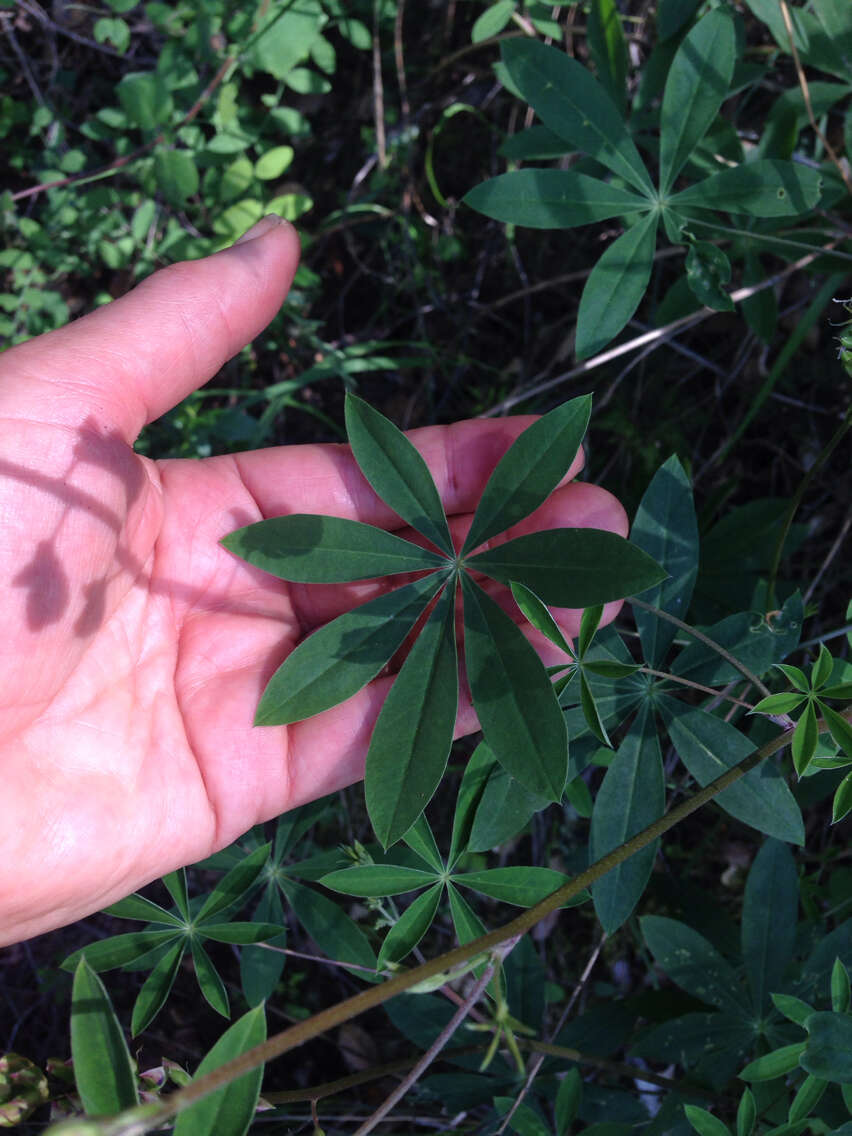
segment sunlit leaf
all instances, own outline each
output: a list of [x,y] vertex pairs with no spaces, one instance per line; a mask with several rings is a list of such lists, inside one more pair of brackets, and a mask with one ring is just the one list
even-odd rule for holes
[[465,204],[485,215],[499,221],[536,229],[568,229],[648,209],[651,205],[646,198],[587,175],[566,170],[527,168],[499,175],[474,187],[463,198]]
[[82,958],[75,970],[72,992],[71,1017],[71,1046],[76,1088],[88,1116],[112,1116],[138,1103],[138,1094],[133,1064],[117,1018],[102,981]]

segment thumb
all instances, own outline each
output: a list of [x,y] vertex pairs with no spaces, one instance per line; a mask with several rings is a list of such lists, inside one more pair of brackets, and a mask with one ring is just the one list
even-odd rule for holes
[[12,349],[0,359],[0,416],[76,426],[93,413],[102,427],[116,431],[131,444],[145,424],[157,418],[203,384],[271,321],[285,298],[299,260],[299,240],[294,228],[272,213],[251,228],[234,246],[200,260],[175,264],[153,274],[130,293],[71,324]]

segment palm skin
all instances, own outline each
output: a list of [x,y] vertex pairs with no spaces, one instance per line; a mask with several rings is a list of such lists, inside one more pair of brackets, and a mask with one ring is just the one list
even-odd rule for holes
[[[286,293],[298,260],[298,240],[290,226],[271,223],[259,236],[204,260],[164,269],[115,304],[0,356],[0,561],[5,609],[0,649],[0,945],[29,937],[87,915],[178,866],[201,859],[261,821],[360,779],[370,730],[393,677],[383,675],[342,706],[290,727],[256,729],[251,726],[258,699],[274,669],[309,631],[372,595],[380,585],[292,586],[243,564],[218,544],[227,531],[266,517],[295,512],[330,513],[409,533],[372,492],[344,446],[292,446],[199,461],[151,462],[131,450],[139,430],[208,379],[273,317]],[[464,532],[488,475],[529,417],[417,429],[409,435],[429,463],[456,534]],[[498,540],[536,528],[585,525],[626,533],[626,519],[619,503],[600,488],[566,481],[530,519]],[[476,717],[463,693],[456,734],[476,730]],[[563,612],[561,623],[575,633],[578,613]]]

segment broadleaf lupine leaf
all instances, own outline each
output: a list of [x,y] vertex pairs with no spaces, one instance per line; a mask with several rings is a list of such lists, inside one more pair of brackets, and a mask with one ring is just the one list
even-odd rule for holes
[[585,608],[643,591],[664,579],[666,574],[650,556],[617,534],[598,529],[561,528],[539,531],[515,538],[470,558],[466,562],[469,568],[507,584],[518,581],[534,592],[544,603],[562,607]]
[[289,582],[310,583],[341,583],[441,568],[446,564],[446,559],[382,529],[346,518],[309,514],[292,514],[255,523],[228,534],[220,543],[256,567]]
[[367,807],[375,833],[385,847],[395,842],[412,826],[434,793],[445,770],[452,742],[458,702],[458,680],[455,635],[455,585],[447,586],[394,681],[377,720],[367,754],[365,779]]
[[481,213],[498,221],[539,229],[568,229],[651,208],[648,199],[595,178],[568,170],[525,168],[496,176],[476,186],[465,195],[464,202]]
[[465,555],[490,538],[522,520],[542,504],[566,473],[577,452],[588,424],[591,408],[591,396],[581,396],[556,408],[538,420],[518,437],[505,453],[490,476],[479,502],[461,554]]
[[277,670],[264,691],[255,719],[255,725],[281,725],[311,717],[349,698],[374,678],[399,648],[442,584],[444,577],[434,574],[380,596],[341,615],[302,641]]
[[345,417],[347,433],[353,454],[362,472],[377,494],[405,521],[450,556],[455,554],[444,510],[436,486],[421,455],[396,426],[360,398],[346,394]]
[[564,719],[551,683],[537,654],[512,619],[466,574],[462,582],[464,601],[465,655],[472,698],[486,740],[500,763],[526,787],[555,801],[560,800],[567,772],[568,743]]

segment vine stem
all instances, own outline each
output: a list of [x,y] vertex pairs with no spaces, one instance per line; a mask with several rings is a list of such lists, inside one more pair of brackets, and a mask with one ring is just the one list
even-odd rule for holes
[[754,673],[739,660],[718,643],[693,627],[665,611],[635,597],[630,597],[628,602],[632,605],[652,613],[664,620],[671,623],[712,649],[739,671],[766,697],[770,696],[770,691]]
[[507,941],[523,935],[549,914],[565,905],[612,870],[670,830],[787,744],[793,734],[791,726],[620,846],[597,861],[549,896],[505,925],[392,978],[380,985],[371,987],[277,1034],[174,1093],[163,1101],[134,1110],[104,1127],[102,1136],[142,1136],[193,1104],[253,1069],[300,1046],[315,1037],[348,1021],[435,976],[466,964],[477,955],[494,950]]

